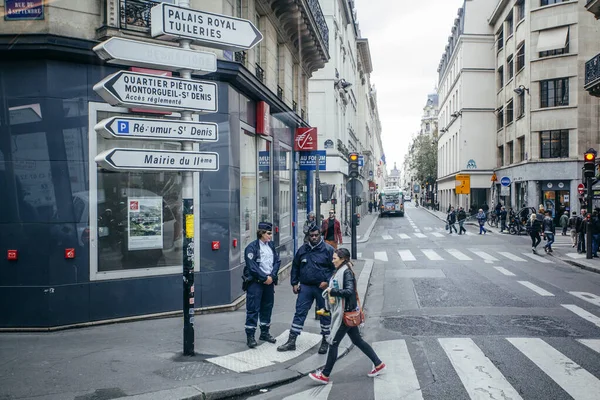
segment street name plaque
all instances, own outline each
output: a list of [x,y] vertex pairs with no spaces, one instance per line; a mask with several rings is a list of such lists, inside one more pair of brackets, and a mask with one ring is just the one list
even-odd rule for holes
[[108,76],[94,86],[94,91],[100,95],[106,102],[113,106],[140,107],[164,111],[177,111],[186,110],[198,113],[212,113],[217,112],[218,103],[217,98],[217,84],[214,82],[200,81],[189,79],[173,78],[135,72],[120,71]]
[[155,119],[131,117],[113,117],[100,121],[94,128],[96,132],[107,138],[119,138],[161,140],[193,141],[200,142],[214,142],[218,141],[218,124],[209,122],[192,122],[177,120]]
[[114,148],[105,151],[99,154],[95,158],[95,162],[106,169],[116,171],[136,171],[140,170],[147,171],[190,171],[194,172],[211,171],[218,171],[219,167],[219,157],[217,153],[209,152],[179,151],[149,150],[144,149],[122,148]]

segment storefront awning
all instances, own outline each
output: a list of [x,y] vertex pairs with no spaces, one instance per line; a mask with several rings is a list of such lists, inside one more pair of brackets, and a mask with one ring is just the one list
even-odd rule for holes
[[568,25],[563,27],[557,28],[540,31],[538,38],[537,47],[537,51],[540,52],[566,48],[569,29]]

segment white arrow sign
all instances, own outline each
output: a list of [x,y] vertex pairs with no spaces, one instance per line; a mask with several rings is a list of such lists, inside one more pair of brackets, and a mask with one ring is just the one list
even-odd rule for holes
[[177,120],[156,119],[127,117],[112,117],[101,121],[94,128],[96,132],[107,138],[132,138],[162,140],[193,141],[202,142],[214,142],[218,140],[218,126],[216,123],[204,122],[193,122]]
[[132,40],[117,37],[113,37],[99,44],[93,48],[99,57],[111,64],[145,67],[150,68],[158,68],[164,70],[174,71],[186,69],[193,70],[193,73],[199,75],[217,71],[217,56],[213,53],[179,48],[165,45],[160,45]]
[[262,33],[249,21],[224,15],[210,13],[176,6],[167,3],[163,3],[151,8],[151,36],[164,39],[186,38],[209,47],[235,51],[251,49],[263,39]]
[[218,171],[219,167],[219,157],[217,153],[209,152],[177,151],[152,150],[128,148],[115,148],[102,152],[96,156],[95,161],[102,167],[109,170],[118,171],[138,171],[136,170],[151,171],[153,170],[160,171],[170,170],[175,171]]
[[124,71],[120,71],[106,77],[93,88],[105,101],[114,106],[139,107],[165,111],[174,111],[187,110],[206,113],[217,112],[217,84],[213,82],[200,81]]

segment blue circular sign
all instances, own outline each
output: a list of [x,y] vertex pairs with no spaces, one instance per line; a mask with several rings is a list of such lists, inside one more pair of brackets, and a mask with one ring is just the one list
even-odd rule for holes
[[502,186],[508,186],[512,183],[511,182],[510,178],[505,176],[506,177],[502,177],[500,183],[501,181]]

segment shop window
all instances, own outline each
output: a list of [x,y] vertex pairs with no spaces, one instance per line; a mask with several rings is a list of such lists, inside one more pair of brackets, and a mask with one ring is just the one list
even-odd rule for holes
[[267,163],[259,169],[258,189],[259,201],[259,218],[258,222],[266,221],[269,222],[273,222],[272,217],[272,166],[270,160],[272,160],[271,154],[272,154],[271,148],[272,146],[271,142],[263,139],[258,139],[258,143],[259,157],[264,154],[267,158]]
[[563,78],[559,79],[540,81],[541,108],[551,107],[564,106],[569,105],[569,82],[568,78]]
[[569,134],[568,130],[553,130],[551,131],[544,131],[540,132],[541,150],[541,158],[569,158]]
[[257,216],[257,179],[256,144],[256,140],[253,135],[242,132],[240,135],[240,160],[241,190],[240,207],[242,215],[241,218],[241,248],[245,249],[248,244],[256,239],[256,233],[258,221]]
[[292,156],[291,149],[280,142],[279,152],[277,168],[279,175],[279,219],[278,223],[280,232],[279,233],[280,243],[284,242],[292,236],[292,231],[291,227],[292,219],[292,205],[291,194],[292,172],[291,167],[292,163],[291,156]]

